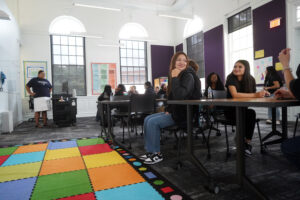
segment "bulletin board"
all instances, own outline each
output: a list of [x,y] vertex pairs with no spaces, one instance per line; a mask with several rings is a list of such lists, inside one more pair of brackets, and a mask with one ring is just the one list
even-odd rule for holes
[[38,76],[38,72],[41,70],[43,70],[45,73],[45,77],[47,80],[47,61],[23,61],[24,73],[24,93],[27,98],[29,95],[26,90],[25,87],[28,82],[33,78]]
[[269,57],[263,58],[255,60],[254,61],[254,72],[255,76],[256,84],[264,84],[265,77],[265,73],[266,67],[271,66],[273,66],[273,57],[271,56]]
[[109,84],[110,86],[111,84],[112,89],[115,89],[116,87],[117,76],[116,73],[116,63],[91,63],[92,87],[92,95],[99,95],[103,92],[105,85]]

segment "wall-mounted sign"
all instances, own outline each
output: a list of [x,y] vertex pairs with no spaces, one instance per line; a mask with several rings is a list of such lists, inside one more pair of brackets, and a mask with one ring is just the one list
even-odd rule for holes
[[281,25],[281,17],[274,19],[270,21],[270,27],[271,29],[277,27]]

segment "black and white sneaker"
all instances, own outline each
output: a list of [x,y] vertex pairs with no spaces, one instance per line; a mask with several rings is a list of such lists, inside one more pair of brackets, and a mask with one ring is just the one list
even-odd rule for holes
[[139,156],[140,161],[141,160],[145,160],[150,157],[153,153],[151,153],[147,152],[146,154]]
[[162,161],[163,159],[163,158],[162,154],[152,154],[151,156],[147,158],[144,162],[144,164],[155,164]]
[[251,153],[252,149],[252,146],[250,144],[246,143],[245,144],[245,155],[247,156],[251,156],[252,155],[252,151]]

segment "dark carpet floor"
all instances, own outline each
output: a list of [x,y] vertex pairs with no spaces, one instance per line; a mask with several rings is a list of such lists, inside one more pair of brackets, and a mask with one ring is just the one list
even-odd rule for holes
[[[235,179],[236,151],[235,152],[234,133],[229,132],[229,138],[231,157],[226,161],[226,145],[223,127],[221,127],[222,136],[216,136],[215,132],[212,133],[211,140],[211,144],[212,156],[210,160],[206,160],[207,151],[206,147],[202,143],[202,138],[195,139],[195,148],[196,156],[201,160],[221,189],[220,193],[216,195],[210,193],[202,186],[205,181],[194,165],[187,160],[187,155],[185,151],[181,157],[183,163],[183,167],[177,171],[176,166],[176,151],[174,148],[175,140],[174,136],[164,132],[163,139],[162,151],[164,155],[164,161],[153,166],[151,166],[162,175],[177,186],[194,199],[200,200],[217,199],[223,200],[244,199],[257,199],[252,193],[246,190],[240,189],[238,185],[234,183]],[[300,199],[300,171],[290,164],[282,155],[279,145],[269,146],[266,154],[260,154],[258,136],[256,128],[253,140],[253,156],[246,159],[246,171],[251,180],[271,199],[277,200],[286,199],[292,200]],[[33,122],[25,122],[18,126],[13,133],[0,135],[0,146],[7,145],[25,144],[34,142],[65,139],[100,136],[100,127],[98,122],[95,122],[94,118],[78,118],[76,126],[69,127],[56,127],[50,120],[49,127],[43,128],[35,128]],[[131,151],[136,155],[144,153],[143,137],[139,135],[133,137],[133,147]],[[261,121],[260,123],[261,131],[263,136],[271,131],[271,126]],[[117,141],[121,142],[122,130],[119,126],[114,129]],[[294,124],[289,122],[289,135],[292,135]],[[125,145],[128,145],[128,140],[126,136]],[[279,126],[278,131],[282,130]],[[139,128],[138,132],[142,132]],[[183,140],[184,145],[186,140]]]

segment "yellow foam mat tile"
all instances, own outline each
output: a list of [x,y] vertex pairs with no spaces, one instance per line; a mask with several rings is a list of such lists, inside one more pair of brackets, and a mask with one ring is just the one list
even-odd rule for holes
[[72,157],[76,157],[81,156],[81,155],[78,148],[76,147],[72,148],[59,149],[53,150],[47,150],[45,157],[44,161],[45,160],[50,160],[64,158]]
[[107,166],[111,165],[127,163],[117,152],[113,151],[112,152],[97,154],[85,156],[83,156],[85,163],[87,168],[91,168]]
[[15,180],[33,177],[38,176],[38,175],[42,162],[36,162],[34,163],[30,163],[26,164],[16,165],[4,167],[0,167],[0,182],[10,181]]
[[29,153],[32,152],[45,151],[47,147],[48,144],[46,142],[45,144],[41,144],[27,145],[18,147],[18,148],[13,154]]

